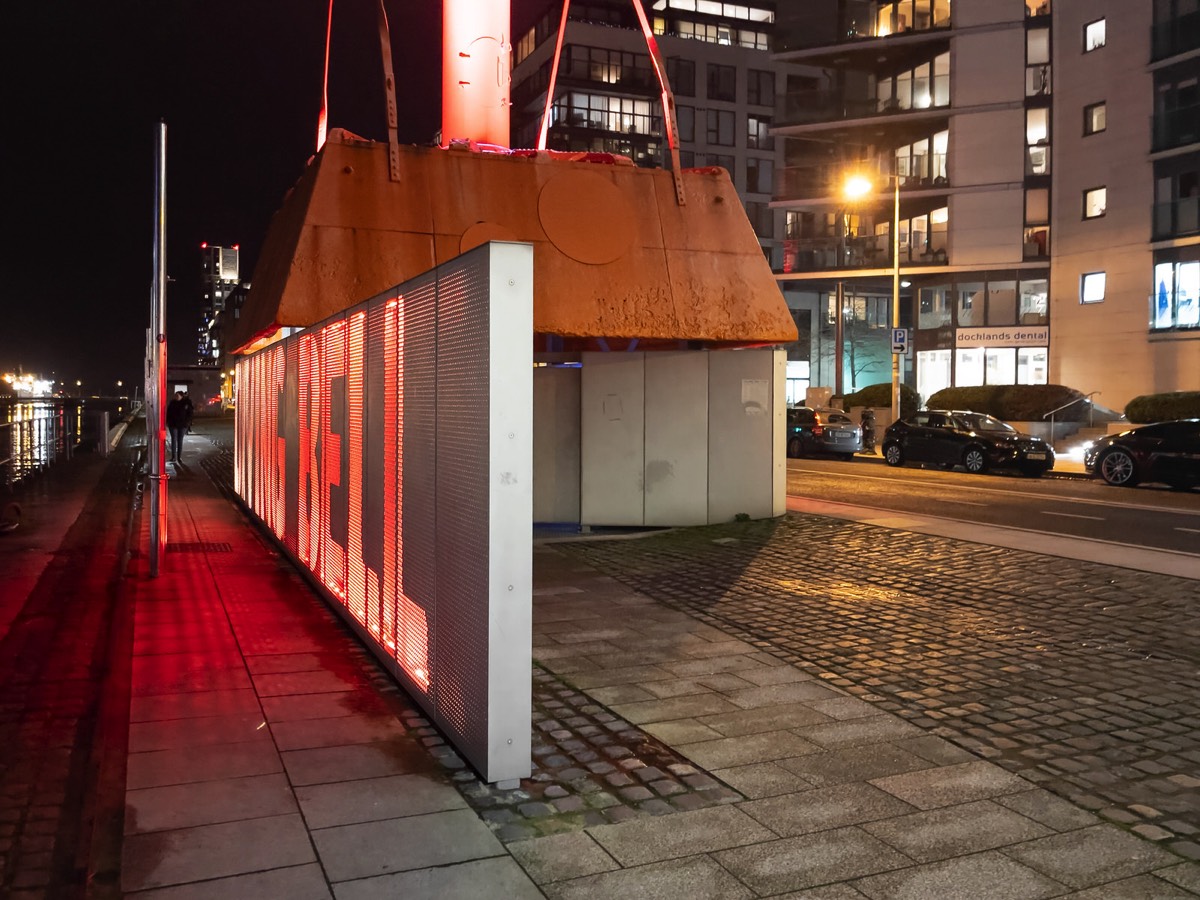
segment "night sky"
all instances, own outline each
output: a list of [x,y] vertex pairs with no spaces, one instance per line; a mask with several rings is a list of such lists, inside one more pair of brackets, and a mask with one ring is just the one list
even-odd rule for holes
[[[270,219],[315,149],[328,0],[68,0],[13,3],[7,13],[3,77],[6,112],[3,196],[7,219],[9,273],[0,296],[0,372],[18,368],[72,385],[81,378],[84,393],[113,394],[118,379],[140,385],[153,270],[155,135],[160,118],[168,125],[168,338],[171,363],[193,363],[200,310],[200,242],[242,247],[242,278],[249,279]],[[335,0],[329,94],[330,124],[374,140],[387,138],[376,21],[378,0]],[[400,111],[400,141],[428,145],[440,125],[440,0],[387,0]]]

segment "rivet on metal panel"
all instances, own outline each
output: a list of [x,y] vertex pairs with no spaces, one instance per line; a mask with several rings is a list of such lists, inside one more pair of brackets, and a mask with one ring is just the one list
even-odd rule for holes
[[515,433],[511,432],[508,435],[510,439],[514,439],[515,437]]
[[510,278],[507,283],[511,286],[515,285],[515,279]]
[[507,591],[512,591],[514,587],[513,585],[508,585],[507,589],[509,590]]

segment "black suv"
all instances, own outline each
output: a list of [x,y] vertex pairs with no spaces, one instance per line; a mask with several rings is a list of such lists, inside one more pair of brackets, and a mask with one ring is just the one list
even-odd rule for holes
[[787,442],[787,456],[799,457],[819,452],[836,454],[848,460],[863,449],[861,428],[844,411],[835,409],[798,407],[787,410],[788,435]]
[[970,473],[982,473],[991,468],[1012,468],[1034,478],[1053,468],[1054,454],[1051,446],[1041,439],[1019,433],[1009,425],[988,415],[966,411],[925,410],[891,425],[884,434],[883,451],[885,461],[893,467],[909,462],[923,462],[937,464],[947,468],[961,464]]

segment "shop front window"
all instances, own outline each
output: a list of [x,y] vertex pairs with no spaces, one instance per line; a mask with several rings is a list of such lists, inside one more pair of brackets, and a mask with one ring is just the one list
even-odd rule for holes
[[926,400],[937,392],[952,385],[951,357],[953,352],[947,348],[943,350],[921,351],[917,352],[917,391],[922,399]]
[[984,384],[984,348],[964,348],[956,350],[955,373],[955,387],[979,386]]
[[1161,263],[1155,266],[1155,288],[1152,300],[1151,329],[1192,328],[1200,327],[1200,261],[1175,262]]
[[947,299],[949,292],[945,285],[931,288],[921,288],[919,293],[918,329],[930,329],[951,325],[951,310]]
[[1048,384],[1048,353],[1046,348],[1017,348],[1017,384]]
[[991,385],[1016,384],[1016,348],[988,348],[985,352],[985,383]]

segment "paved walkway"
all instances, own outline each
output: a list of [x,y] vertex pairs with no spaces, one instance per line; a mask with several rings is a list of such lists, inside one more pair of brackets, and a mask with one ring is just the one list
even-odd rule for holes
[[[115,550],[90,561],[82,554],[90,535],[127,505],[120,456],[75,483],[76,517],[63,535],[39,529],[41,543],[79,550],[47,549],[43,571],[22,576],[30,598],[68,595],[70,574],[82,579],[81,603],[106,611],[110,627],[99,644],[78,643],[95,620],[29,606],[6,587],[4,608],[57,622],[66,647],[90,647],[96,663],[75,681],[99,685],[77,728],[56,738],[61,754],[38,752],[37,711],[11,713],[25,742],[0,754],[0,792],[29,801],[0,807],[4,860],[0,892],[13,897],[71,896],[160,898],[611,897],[1001,898],[1178,898],[1200,896],[1200,867],[1185,856],[1119,827],[856,693],[852,678],[828,678],[801,659],[784,659],[768,624],[760,634],[687,608],[687,598],[629,586],[585,560],[598,544],[540,545],[535,551],[535,776],[506,798],[483,787],[384,673],[218,488],[228,470],[228,426],[199,423],[169,489],[169,545],[160,577],[147,578],[145,513],[123,579]],[[729,595],[766,610],[776,598],[732,568],[722,582]],[[28,777],[31,761],[59,758],[66,768],[39,787]],[[19,658],[8,652],[15,624],[0,643],[0,662]],[[721,533],[707,542],[719,551],[738,537]],[[0,543],[0,564],[16,558]]]

